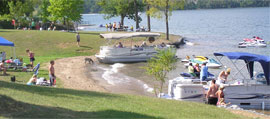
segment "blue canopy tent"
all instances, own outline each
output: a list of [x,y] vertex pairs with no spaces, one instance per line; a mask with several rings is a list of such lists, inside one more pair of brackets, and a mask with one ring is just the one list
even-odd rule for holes
[[229,58],[230,59],[240,60],[244,60],[247,66],[251,78],[253,77],[254,63],[255,61],[260,63],[263,69],[264,73],[267,83],[267,85],[270,85],[270,57],[268,56],[254,54],[242,52],[222,52],[220,53],[214,53],[215,56],[225,56]]
[[1,37],[0,38],[0,46],[9,46],[14,47],[14,43],[7,40]]
[[14,45],[15,47],[14,43],[7,40],[2,37],[0,37],[0,46],[8,46],[13,47],[13,52],[14,50],[13,54],[14,52],[14,57],[16,57],[15,54],[15,49]]

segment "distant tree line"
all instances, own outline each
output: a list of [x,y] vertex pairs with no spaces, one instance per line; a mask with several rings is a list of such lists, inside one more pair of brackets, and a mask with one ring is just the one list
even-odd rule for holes
[[191,9],[209,9],[226,8],[231,8],[248,7],[269,7],[270,3],[270,0],[186,0],[185,4],[184,9],[188,10]]
[[[183,0],[185,1],[184,8],[185,10],[198,9],[210,9],[227,8],[231,8],[250,7],[269,7],[270,5],[270,0]],[[103,10],[98,4],[98,2],[101,0],[83,0],[85,1],[84,8],[84,12],[82,13],[99,13]],[[178,7],[177,9],[183,9],[179,7]],[[178,0],[178,2],[181,2],[181,0]]]

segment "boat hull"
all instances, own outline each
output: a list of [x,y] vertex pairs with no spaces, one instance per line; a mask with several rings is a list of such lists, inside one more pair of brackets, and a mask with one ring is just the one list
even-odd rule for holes
[[96,55],[96,57],[100,63],[110,64],[117,63],[132,63],[141,62],[145,62],[151,58],[151,57],[155,57],[152,55],[145,55],[139,56],[135,55],[129,56],[104,56]]
[[228,103],[230,102],[231,104],[236,105],[237,105],[242,108],[247,109],[264,109],[262,108],[269,110],[270,108],[270,94],[269,89],[270,91],[270,86],[257,84],[252,84],[254,85],[247,85],[249,86],[241,85],[233,85],[225,86],[224,92],[225,98],[225,102]]

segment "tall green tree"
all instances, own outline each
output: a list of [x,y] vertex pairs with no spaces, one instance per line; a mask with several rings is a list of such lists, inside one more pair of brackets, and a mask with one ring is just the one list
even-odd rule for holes
[[12,19],[14,19],[19,22],[22,23],[26,24],[26,22],[28,22],[33,18],[34,4],[32,0],[26,0],[28,1],[22,0],[15,0],[17,1],[13,0],[15,1],[9,1],[8,4],[9,8],[9,12],[8,16],[9,20]]
[[147,1],[149,0],[143,0],[144,3],[146,7],[147,23],[149,33],[151,30],[151,22],[150,11],[149,13],[150,9],[150,5]]
[[[135,6],[135,4],[138,11],[138,12],[143,11],[144,6],[142,5],[145,5],[141,3],[144,3],[140,0],[135,0],[137,1],[131,0],[101,0],[98,4],[100,5],[103,10],[100,12],[105,14],[105,18],[108,19],[113,17],[120,16],[121,18],[121,24],[123,27],[124,23],[124,18],[126,17],[130,19],[132,19],[139,22],[141,21],[141,19],[138,15],[136,18],[136,13]],[[135,3],[136,1],[136,5]]]
[[50,14],[48,10],[48,8],[50,4],[49,0],[41,0],[41,4],[39,6],[40,11],[39,16],[44,24],[45,23],[48,21]]
[[153,17],[160,19],[162,19],[164,15],[165,16],[166,28],[166,39],[169,40],[169,25],[168,20],[169,22],[169,16],[173,15],[172,14],[172,11],[180,6],[183,7],[184,7],[184,1],[182,0],[181,1],[177,0],[146,0],[146,1],[151,7],[147,12],[147,14],[149,14]]
[[166,80],[167,76],[168,73],[172,70],[176,68],[175,64],[177,61],[176,57],[175,59],[176,50],[172,48],[168,48],[170,49],[163,50],[159,50],[157,55],[149,60],[146,67],[144,67],[146,70],[147,74],[154,76],[154,77],[157,82],[158,80],[160,84],[159,86],[155,85],[154,88],[154,92],[157,97],[158,97],[158,94],[163,92],[163,86]]
[[0,15],[9,14],[9,5],[8,4],[9,0],[0,0],[0,9],[1,7],[0,11]]
[[50,11],[51,17],[50,15],[50,20],[55,21],[61,21],[65,24],[67,21],[67,29],[69,29],[69,22],[74,21],[80,21],[81,19],[81,14],[83,11],[83,5],[84,1],[82,0],[50,0],[50,6],[48,8],[49,13]]

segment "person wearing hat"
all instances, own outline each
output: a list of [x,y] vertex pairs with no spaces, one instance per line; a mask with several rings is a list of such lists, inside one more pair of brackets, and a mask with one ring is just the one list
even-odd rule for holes
[[201,81],[205,81],[207,79],[208,75],[208,67],[206,66],[206,62],[204,62],[201,67],[200,75],[200,79]]
[[231,69],[229,68],[225,71],[221,71],[218,77],[218,84],[225,84],[227,80],[227,79],[230,74]]
[[224,102],[225,102],[224,99],[225,95],[224,97],[224,92],[223,91],[225,87],[222,85],[220,85],[219,89],[216,93],[216,94],[218,98],[217,106],[218,105],[223,101]]

